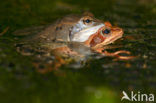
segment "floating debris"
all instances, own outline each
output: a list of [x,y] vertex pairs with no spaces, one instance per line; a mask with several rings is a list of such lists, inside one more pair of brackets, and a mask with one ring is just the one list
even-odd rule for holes
[[1,37],[3,35],[8,31],[9,27],[6,27],[0,34]]

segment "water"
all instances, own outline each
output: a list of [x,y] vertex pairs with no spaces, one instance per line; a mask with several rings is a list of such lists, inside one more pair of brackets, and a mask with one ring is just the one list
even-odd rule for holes
[[[155,55],[156,47],[156,2],[153,0],[150,1],[146,0],[100,0],[102,1],[86,0],[87,1],[81,0],[76,1],[68,0],[61,1],[53,0],[54,1],[46,0],[43,1],[39,0],[34,1],[28,0],[19,0],[13,1],[9,0],[5,0],[0,2],[0,31],[3,31],[6,27],[10,27],[7,33],[0,37],[0,102],[3,103],[50,103],[54,102],[61,103],[120,103],[121,96],[123,90],[129,93],[133,90],[137,93],[139,91],[142,93],[151,93],[156,94],[156,69],[155,71],[156,63],[156,53]],[[138,58],[134,60],[130,61],[114,61],[113,58],[107,57],[99,59],[93,59],[89,60],[85,66],[80,69],[75,69],[66,65],[62,67],[57,71],[52,72],[45,74],[37,73],[32,65],[33,57],[26,56],[22,56],[21,54],[16,52],[16,48],[14,46],[14,37],[11,33],[15,30],[36,25],[40,25],[47,24],[54,21],[58,18],[63,16],[67,14],[76,13],[80,13],[87,10],[92,12],[96,17],[105,21],[109,21],[113,24],[121,27],[124,29],[125,35],[138,37],[136,39],[130,40],[125,39],[119,42],[123,47],[121,48],[112,50],[112,51],[121,50],[128,50],[132,52],[132,55],[138,56]],[[126,103],[129,101],[123,101]]]

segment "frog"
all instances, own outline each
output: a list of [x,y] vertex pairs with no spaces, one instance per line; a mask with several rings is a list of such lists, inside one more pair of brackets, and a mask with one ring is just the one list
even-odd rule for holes
[[102,20],[96,19],[92,13],[88,12],[84,12],[82,15],[78,15],[74,14],[68,15],[64,17],[61,19],[56,20],[55,22],[45,26],[41,26],[37,27],[27,28],[23,30],[18,30],[13,33],[16,35],[30,35],[24,40],[21,41],[25,42],[39,42],[41,43],[55,41],[63,41],[67,42],[71,41],[82,42],[88,39],[89,37],[92,33],[93,32],[95,33],[100,27],[104,26],[104,24]]
[[88,40],[84,42],[84,44],[92,49],[92,50],[97,52],[98,53],[103,54],[107,56],[114,56],[121,60],[129,60],[135,58],[135,56],[120,56],[119,54],[123,54],[122,53],[130,55],[129,54],[131,53],[128,51],[122,50],[114,52],[115,53],[110,53],[106,51],[103,52],[104,48],[104,46],[106,46],[112,43],[121,38],[122,38],[124,33],[122,28],[116,26],[112,26],[110,22],[105,22],[104,24],[106,25],[100,28],[99,29],[97,32],[90,36]]
[[[94,17],[93,14],[87,12],[87,13],[82,14],[81,16],[73,15],[69,15],[65,17],[60,20],[57,20],[55,23],[45,26],[36,27],[32,28],[28,28],[24,30],[15,31],[14,33],[17,34],[22,35],[26,35],[27,36],[23,38],[25,39],[20,39],[16,45],[17,51],[24,55],[34,55],[34,53],[36,57],[39,62],[35,63],[33,63],[36,68],[38,68],[37,71],[41,73],[45,73],[53,70],[57,70],[58,68],[64,64],[68,64],[71,59],[77,61],[81,60],[86,57],[97,53],[100,54],[107,56],[114,56],[121,59],[126,58],[131,58],[129,57],[124,57],[117,54],[123,53],[130,54],[129,52],[125,51],[118,51],[114,53],[110,53],[106,51],[104,53],[103,50],[103,46],[107,45],[112,43],[123,36],[123,31],[121,28],[112,26],[109,22],[105,22]],[[48,57],[48,64],[47,62],[45,63],[47,60]],[[44,67],[43,66],[43,64],[45,69],[40,69]]]

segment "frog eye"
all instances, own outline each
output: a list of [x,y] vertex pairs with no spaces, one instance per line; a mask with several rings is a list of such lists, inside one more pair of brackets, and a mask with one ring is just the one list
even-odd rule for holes
[[88,24],[92,23],[92,20],[90,19],[86,19],[82,21],[85,23],[83,24]]
[[90,23],[91,21],[92,20],[88,19],[84,21],[87,23]]
[[102,30],[102,34],[105,35],[103,34],[108,34],[112,31],[109,29],[104,29],[106,30]]

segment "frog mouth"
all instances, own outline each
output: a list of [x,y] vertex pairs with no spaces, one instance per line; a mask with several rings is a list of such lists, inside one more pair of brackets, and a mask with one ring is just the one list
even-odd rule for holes
[[99,24],[101,25],[94,26],[84,29],[79,32],[75,34],[74,35],[72,39],[71,37],[71,41],[82,42],[86,41],[91,35],[96,33],[101,27],[106,26],[103,24]]

